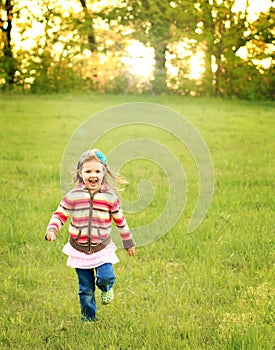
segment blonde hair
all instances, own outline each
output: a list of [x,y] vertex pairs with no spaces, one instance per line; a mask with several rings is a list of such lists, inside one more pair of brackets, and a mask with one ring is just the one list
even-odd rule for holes
[[128,181],[122,178],[116,173],[110,170],[107,164],[107,161],[105,155],[98,149],[92,149],[83,153],[80,157],[78,162],[75,176],[73,179],[74,182],[78,182],[79,183],[83,182],[83,180],[80,174],[81,171],[84,163],[93,160],[95,160],[99,162],[103,165],[104,173],[105,174],[101,184],[105,184],[112,189],[117,191],[122,190],[121,185],[129,184],[128,183]]

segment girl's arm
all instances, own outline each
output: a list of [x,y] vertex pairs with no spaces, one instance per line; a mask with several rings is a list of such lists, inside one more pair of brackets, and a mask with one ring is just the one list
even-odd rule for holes
[[64,197],[54,213],[53,214],[51,218],[47,227],[46,232],[45,239],[49,241],[54,241],[56,238],[58,232],[66,222],[69,216],[70,204],[70,200],[69,202],[68,198]]
[[123,212],[121,208],[120,202],[118,198],[116,198],[115,202],[112,203],[111,210],[110,210],[112,218],[117,227],[124,247],[128,252],[129,256],[134,256],[135,254],[135,243],[125,218]]

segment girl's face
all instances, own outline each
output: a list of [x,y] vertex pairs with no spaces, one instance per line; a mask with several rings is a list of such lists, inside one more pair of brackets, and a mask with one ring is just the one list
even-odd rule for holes
[[101,186],[104,175],[104,170],[103,165],[101,162],[94,160],[89,160],[83,164],[82,168],[80,172],[80,176],[82,177],[85,184],[89,191],[94,192],[99,190]]

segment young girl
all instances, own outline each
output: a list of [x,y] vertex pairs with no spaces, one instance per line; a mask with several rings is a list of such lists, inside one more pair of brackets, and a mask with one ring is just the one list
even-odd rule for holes
[[53,214],[48,225],[45,238],[49,241],[54,241],[58,232],[70,216],[71,219],[69,229],[70,237],[69,241],[62,250],[68,257],[67,265],[76,269],[79,285],[79,295],[82,318],[85,321],[97,321],[96,314],[95,285],[101,290],[101,300],[103,304],[108,304],[114,298],[113,287],[116,277],[112,266],[119,261],[115,251],[117,249],[110,236],[112,227],[112,219],[117,227],[125,249],[128,251],[129,256],[135,256],[134,242],[132,235],[129,229],[120,206],[120,201],[113,188],[109,183],[110,177],[117,182],[121,182],[119,178],[113,173],[109,169],[106,162],[106,157],[98,149],[93,149],[83,153],[78,162],[76,175],[74,181],[79,184],[66,194]]

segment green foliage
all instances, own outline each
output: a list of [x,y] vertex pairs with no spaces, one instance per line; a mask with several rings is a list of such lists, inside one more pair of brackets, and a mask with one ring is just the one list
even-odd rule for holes
[[88,81],[84,81],[81,76],[75,72],[72,68],[67,67],[63,68],[59,66],[53,67],[49,67],[48,72],[43,72],[38,76],[36,78],[33,84],[31,84],[30,89],[31,93],[43,93],[50,92],[54,93],[59,92],[65,92],[81,90],[84,91],[88,82],[88,89],[91,90],[93,85]]
[[[2,90],[41,92],[54,92],[80,90],[93,90],[111,92],[138,92],[150,89],[156,94],[175,92],[179,94],[202,96],[232,96],[250,99],[274,99],[274,49],[274,7],[270,7],[265,13],[260,13],[258,19],[251,23],[246,12],[233,13],[234,0],[195,2],[191,0],[178,1],[132,0],[121,0],[115,5],[105,7],[97,1],[75,0],[68,3],[65,10],[61,3],[50,0],[37,2],[33,8],[28,3],[17,0],[0,1],[0,85]],[[153,48],[155,53],[155,62],[154,79],[148,79],[146,84],[138,84],[125,73],[120,60],[129,41],[135,39],[143,42],[145,46]],[[204,52],[205,73],[196,81],[191,80],[186,72],[190,69],[189,58],[199,52]],[[173,57],[173,64],[180,72],[176,78],[168,75],[167,57]],[[187,44],[190,54],[182,57],[177,50],[178,44]],[[24,45],[30,38],[32,32],[38,30],[39,34],[35,38],[33,45],[27,50]],[[237,55],[239,49],[247,47],[247,57],[242,63]],[[261,66],[261,59],[269,59],[270,64],[266,69]],[[16,26],[19,40],[11,35]],[[213,60],[216,66],[213,71]],[[18,47],[19,41],[23,47]],[[240,83],[243,88],[239,91]]]
[[[1,242],[0,349],[76,349],[141,350],[194,349],[221,350],[228,349],[271,350],[274,345],[274,193],[274,103],[173,96],[135,97],[103,95],[56,94],[41,96],[0,95],[1,119],[1,164],[0,168],[1,194]],[[114,302],[106,307],[98,305],[99,323],[83,324],[80,320],[75,271],[66,267],[66,257],[60,252],[67,239],[67,227],[63,228],[54,244],[44,241],[45,227],[61,196],[59,178],[60,163],[64,149],[73,132],[90,116],[105,108],[132,101],[162,104],[184,115],[202,134],[210,150],[215,170],[215,194],[209,211],[201,226],[191,234],[186,234],[186,224],[193,210],[198,188],[194,180],[195,166],[184,147],[170,135],[149,126],[124,127],[99,141],[99,146],[104,150],[110,150],[123,140],[142,137],[155,139],[164,144],[176,154],[186,172],[190,194],[184,214],[174,228],[158,241],[144,247],[138,247],[136,258],[130,259],[124,251],[117,251],[121,262],[114,267],[117,277]],[[159,190],[163,184],[162,172],[144,162],[146,174],[151,175],[156,184],[157,205],[141,215],[127,215],[128,223],[132,227],[155,216],[165,205],[167,192]],[[130,183],[130,188],[125,190],[125,197],[133,198],[143,164],[140,159],[137,166],[125,166],[123,171]]]

